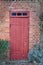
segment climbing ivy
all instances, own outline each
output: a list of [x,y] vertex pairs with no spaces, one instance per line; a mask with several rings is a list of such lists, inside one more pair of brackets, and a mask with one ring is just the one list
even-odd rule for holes
[[0,53],[6,52],[8,50],[8,46],[10,45],[8,45],[9,43],[9,42],[5,40],[0,40]]
[[40,28],[42,34],[43,31],[43,13],[41,13],[40,18]]
[[8,60],[8,54],[9,46],[9,42],[6,40],[0,40],[0,60],[4,60],[2,61]]
[[43,34],[41,34],[41,39],[40,44],[36,43],[33,48],[33,49],[30,50],[28,54],[28,61],[32,63],[33,63],[33,65],[34,65],[34,62],[37,63],[39,64],[37,65],[43,65]]
[[43,13],[41,13],[40,18],[41,21],[43,21]]

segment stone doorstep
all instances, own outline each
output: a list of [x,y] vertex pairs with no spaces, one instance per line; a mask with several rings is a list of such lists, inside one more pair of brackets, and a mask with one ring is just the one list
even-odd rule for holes
[[[32,63],[28,63],[28,60],[16,60],[14,61],[8,61],[4,62],[4,60],[0,65],[33,65]],[[38,63],[34,64],[34,65],[38,65]]]
[[14,61],[10,61],[2,62],[2,65],[29,65],[27,64],[31,65],[28,63],[28,60],[16,60]]

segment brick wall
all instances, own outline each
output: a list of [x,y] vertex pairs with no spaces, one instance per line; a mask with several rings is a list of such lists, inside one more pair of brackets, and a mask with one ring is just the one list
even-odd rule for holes
[[37,14],[34,12],[30,12],[30,26],[29,37],[29,41],[30,45],[29,43],[30,46],[29,47],[30,49],[34,47],[32,46],[36,43],[40,43],[40,26],[39,25],[40,21]]
[[[5,2],[0,1],[0,7],[1,5],[0,10],[0,39],[5,39],[10,40],[10,36],[9,31],[10,33],[9,25],[10,25],[9,12],[9,7],[11,11],[12,9],[13,11],[13,9],[17,11],[20,10],[21,11],[25,11],[23,10],[28,11],[30,11],[30,18],[28,19],[30,19],[29,32],[29,49],[33,48],[33,46],[36,42],[39,43],[40,41],[40,27],[39,26],[40,20],[38,16],[39,16],[40,8],[40,7],[39,3],[35,3],[23,2],[18,2],[14,3],[14,2],[10,4],[8,2],[7,3]],[[10,5],[10,8],[9,6]]]

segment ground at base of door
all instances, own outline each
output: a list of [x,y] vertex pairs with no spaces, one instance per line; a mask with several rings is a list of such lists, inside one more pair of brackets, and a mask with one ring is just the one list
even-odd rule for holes
[[[17,60],[15,61],[11,61],[1,62],[0,65],[33,65],[32,63],[28,63],[28,61],[26,60]],[[39,64],[34,64],[34,65],[38,65]]]

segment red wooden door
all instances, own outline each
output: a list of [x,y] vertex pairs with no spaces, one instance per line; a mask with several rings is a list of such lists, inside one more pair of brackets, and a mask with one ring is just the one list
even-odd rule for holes
[[29,19],[27,15],[23,15],[25,16],[21,15],[15,16],[15,15],[12,17],[10,17],[10,24],[11,22],[10,27],[10,59],[13,60],[26,59],[27,59],[27,57],[29,49]]

